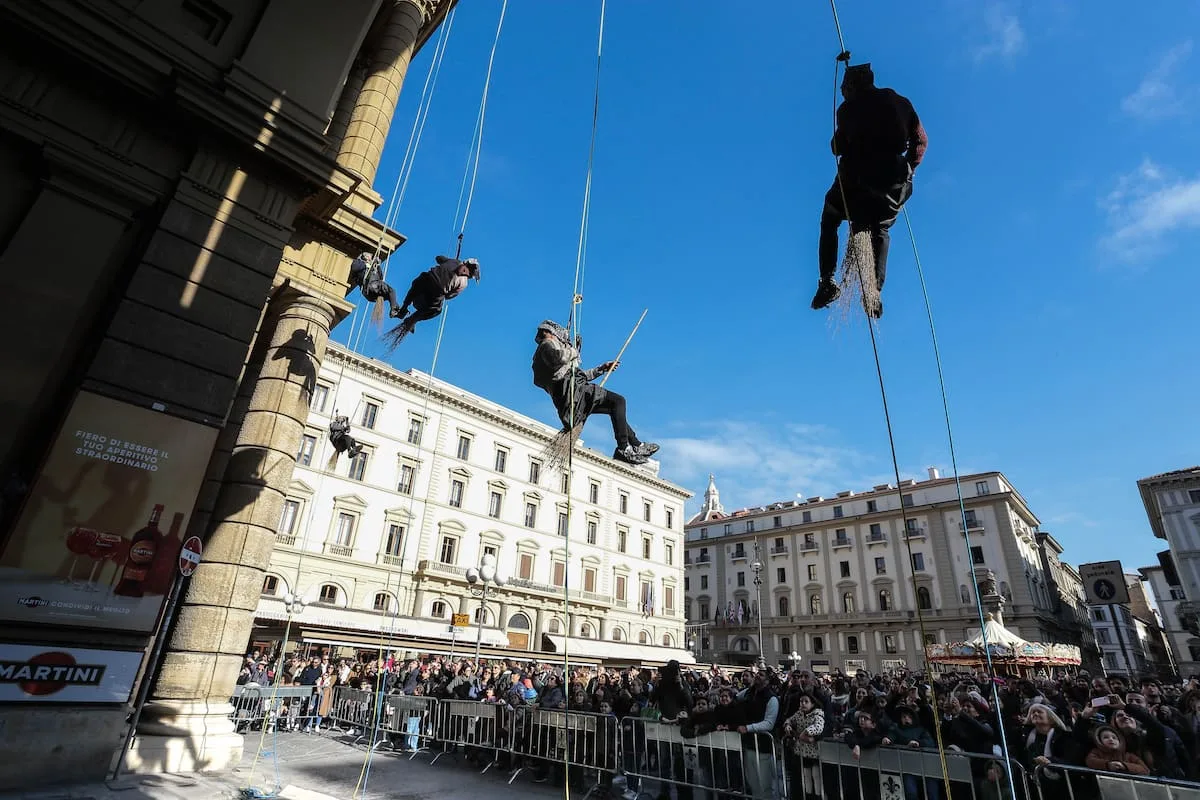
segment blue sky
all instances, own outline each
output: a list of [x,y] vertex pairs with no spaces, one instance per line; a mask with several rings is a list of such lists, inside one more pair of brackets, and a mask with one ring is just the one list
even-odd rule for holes
[[[1139,14],[1112,0],[1006,3],[935,0],[920,7],[842,0],[839,14],[855,62],[870,60],[880,85],[893,87],[914,101],[931,141],[909,204],[938,325],[961,470],[1003,470],[1075,563],[1119,557],[1128,569],[1148,564],[1165,544],[1150,535],[1134,482],[1141,476],[1199,463],[1196,251],[1200,240],[1200,40],[1200,5],[1174,0]],[[864,487],[891,479],[891,464],[867,330],[861,318],[839,325],[807,307],[816,283],[817,220],[834,168],[829,151],[835,33],[826,4],[765,0],[741,17],[715,2],[609,0],[584,302],[585,362],[611,359],[644,307],[650,313],[609,386],[628,396],[632,422],[644,438],[661,442],[664,476],[701,494],[709,471],[716,474],[727,508]],[[549,400],[531,384],[529,363],[536,322],[569,312],[591,117],[599,0],[511,0],[497,53],[474,201],[463,254],[481,259],[484,280],[451,303],[437,376],[553,424]],[[455,211],[499,10],[500,0],[470,0],[458,10],[397,226],[409,241],[388,263],[398,290],[453,244]],[[909,243],[902,221],[895,227],[879,338],[902,473],[919,478],[929,465],[951,468],[930,338]],[[415,60],[375,186],[391,197],[433,50],[432,44]],[[429,369],[436,329],[427,323],[388,360],[399,369]],[[595,419],[584,434],[589,447],[612,448],[607,423]],[[368,333],[359,348],[377,357],[383,353]]]

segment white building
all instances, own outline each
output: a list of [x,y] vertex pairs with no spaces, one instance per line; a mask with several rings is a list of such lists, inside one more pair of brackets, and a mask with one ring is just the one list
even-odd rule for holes
[[[289,593],[311,602],[292,620],[288,646],[330,648],[336,651],[462,652],[481,640],[488,655],[559,660],[565,645],[572,660],[636,663],[691,660],[684,643],[683,584],[683,506],[690,493],[657,477],[657,462],[634,468],[582,447],[575,452],[573,478],[547,462],[544,453],[555,429],[416,371],[403,373],[331,343],[313,391],[309,425],[299,449],[299,462],[283,507],[269,574],[264,584],[251,646],[270,649],[283,637]],[[352,460],[343,455],[331,469],[327,425],[335,411],[347,415],[364,452]],[[487,555],[493,556],[507,584],[489,593],[485,613],[465,574]],[[467,615],[455,629],[452,615]]]
[[990,472],[961,477],[967,518],[964,531],[954,482],[931,469],[928,481],[904,480],[899,488],[884,484],[865,492],[843,491],[833,498],[818,497],[725,513],[712,480],[702,509],[687,525],[687,578],[689,622],[699,625],[701,660],[749,663],[761,654],[769,663],[796,662],[815,670],[879,670],[901,665],[916,667],[923,663],[923,643],[917,612],[924,618],[928,642],[962,641],[978,632],[977,587],[986,611],[997,614],[1009,629],[1030,641],[1079,643],[1080,624],[1074,609],[1060,602],[1036,533],[1039,521],[1002,473]]
[[1157,538],[1167,540],[1172,567],[1160,582],[1152,580],[1152,587],[1169,634],[1169,640],[1180,674],[1186,677],[1200,674],[1200,465],[1140,479],[1138,486],[1152,531]]

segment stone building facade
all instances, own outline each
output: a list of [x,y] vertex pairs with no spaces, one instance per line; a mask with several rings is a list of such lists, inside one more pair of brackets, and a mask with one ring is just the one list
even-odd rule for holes
[[[581,446],[574,460],[573,477],[546,459],[545,450],[557,430],[417,371],[402,372],[331,343],[316,382],[308,420],[298,448],[298,465],[285,494],[281,522],[257,609],[252,646],[264,652],[278,650],[288,615],[287,595],[308,600],[302,612],[293,615],[287,650],[379,653],[470,653],[478,642],[484,655],[549,661],[560,659],[566,646],[572,662],[638,664],[692,659],[684,647],[683,506],[690,493],[657,477],[657,462],[635,469]],[[363,450],[354,460],[343,456],[331,465],[327,426],[336,408],[349,417]],[[484,598],[472,593],[465,574],[489,554],[507,583]],[[455,614],[467,616],[466,626],[451,625]]]
[[[701,512],[688,522],[685,566],[689,622],[705,624],[699,643],[701,660],[747,664],[761,656],[770,664],[793,663],[818,671],[923,667],[923,643],[961,641],[978,633],[980,626],[975,597],[978,589],[985,608],[1013,632],[1030,641],[1060,641],[1066,631],[1073,641],[1080,641],[1078,614],[1055,609],[1057,598],[1037,534],[1038,519],[1002,472],[962,476],[967,523],[964,532],[954,482],[931,469],[927,481],[906,480],[898,487],[880,484],[865,492],[844,491],[831,498],[817,497],[724,513],[713,481]],[[920,632],[918,609],[925,622],[925,640]]]
[[[321,366],[329,331],[352,310],[344,298],[350,257],[379,244],[388,253],[404,240],[372,218],[383,198],[371,187],[409,61],[449,11],[454,0],[338,0],[336,15],[323,0],[5,2],[0,2],[0,254],[7,312],[0,325],[9,347],[2,354],[0,473],[4,478],[0,541],[8,542],[46,459],[81,392],[119,402],[122,407],[211,431],[217,439],[185,532],[205,540],[204,560],[184,589],[161,665],[144,665],[155,682],[127,766],[141,771],[219,769],[240,759],[243,742],[225,717],[308,415],[312,380]],[[122,702],[6,702],[0,705],[0,789],[101,777],[124,737],[130,696]],[[37,646],[59,651],[85,647],[95,658],[146,651],[147,636],[94,627],[16,623],[4,626],[0,648]]]

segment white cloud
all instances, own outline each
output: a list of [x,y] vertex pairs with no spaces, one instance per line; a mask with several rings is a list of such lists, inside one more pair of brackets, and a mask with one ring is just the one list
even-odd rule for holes
[[1026,42],[1025,34],[1017,15],[1009,11],[1006,6],[998,3],[992,3],[985,9],[983,20],[986,30],[986,41],[975,47],[973,54],[975,61],[979,62],[995,57],[1003,59],[1011,59],[1024,49]]
[[1180,94],[1173,83],[1173,79],[1178,68],[1190,56],[1192,49],[1192,40],[1187,40],[1169,50],[1145,77],[1134,92],[1123,99],[1121,105],[1123,111],[1132,116],[1147,120],[1164,119],[1184,112],[1188,105],[1185,97]]
[[659,439],[662,477],[692,490],[697,495],[689,505],[691,513],[698,509],[710,473],[715,475],[726,511],[780,501],[793,500],[799,492],[805,496],[828,495],[847,488],[868,489],[871,480],[882,468],[881,459],[834,444],[837,433],[821,425],[793,424],[771,424],[733,420],[688,424],[688,435]]
[[1163,237],[1168,233],[1200,227],[1200,175],[1188,180],[1173,176],[1148,158],[1136,170],[1119,178],[1114,189],[1099,202],[1107,213],[1110,232],[1101,240],[1104,246],[1118,256],[1131,260],[1148,257],[1161,251]]

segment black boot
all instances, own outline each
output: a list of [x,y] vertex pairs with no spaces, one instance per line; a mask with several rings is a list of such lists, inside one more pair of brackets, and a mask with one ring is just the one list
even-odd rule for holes
[[644,464],[649,460],[646,456],[639,453],[637,449],[628,444],[623,447],[618,446],[613,455],[614,459],[633,465],[639,465]]
[[835,281],[830,278],[822,278],[819,283],[818,288],[811,303],[811,307],[815,310],[827,307],[839,297],[840,293],[840,289]]
[[648,457],[652,456],[660,450],[659,444],[640,442],[633,446],[639,455]]

